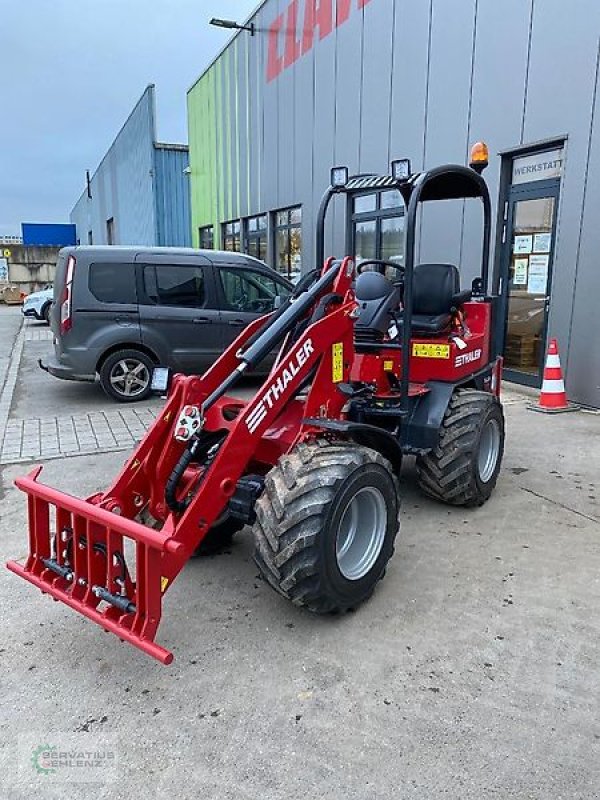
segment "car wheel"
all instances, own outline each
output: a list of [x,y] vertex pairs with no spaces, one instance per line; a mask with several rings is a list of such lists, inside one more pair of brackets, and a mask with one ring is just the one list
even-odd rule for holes
[[100,368],[100,383],[108,396],[120,402],[132,402],[144,400],[151,394],[151,381],[154,364],[151,358],[143,352],[131,349],[116,352],[107,357]]

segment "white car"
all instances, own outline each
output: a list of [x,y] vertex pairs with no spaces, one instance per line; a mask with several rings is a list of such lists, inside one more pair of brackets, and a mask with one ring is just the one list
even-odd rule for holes
[[50,312],[53,300],[53,289],[50,285],[43,289],[43,290],[31,293],[25,299],[22,306],[22,313],[25,317],[32,318],[42,321],[45,320],[49,325],[50,321]]

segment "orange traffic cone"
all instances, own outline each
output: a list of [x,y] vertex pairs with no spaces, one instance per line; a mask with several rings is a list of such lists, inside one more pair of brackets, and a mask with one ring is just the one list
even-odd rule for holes
[[557,341],[553,337],[550,341],[543,376],[543,380],[538,405],[528,406],[532,410],[547,413],[554,413],[578,410],[579,406],[568,403],[559,356]]

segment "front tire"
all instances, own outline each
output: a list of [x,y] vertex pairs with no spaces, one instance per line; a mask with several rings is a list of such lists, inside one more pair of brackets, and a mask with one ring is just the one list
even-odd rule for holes
[[151,358],[143,352],[133,349],[125,349],[116,352],[107,357],[102,364],[99,371],[101,386],[110,398],[122,403],[141,401],[147,399],[151,392],[151,383],[154,364]]
[[275,590],[298,606],[303,606],[316,613],[342,612],[354,608],[369,598],[384,572],[394,549],[394,542],[399,526],[399,503],[398,484],[389,463],[376,451],[347,442],[329,443],[319,441],[301,445],[282,457],[267,475],[264,490],[256,505],[257,518],[253,528],[255,544],[255,561],[262,575]]
[[488,500],[496,484],[502,461],[505,435],[504,418],[501,404],[495,396],[488,393],[467,389],[458,389],[452,397],[442,423],[438,445],[426,455],[418,457],[416,462],[419,485],[426,494],[446,504],[469,507],[480,506]]
[[42,319],[50,326],[51,322],[50,318],[51,310],[51,303],[47,303],[44,307],[42,311]]

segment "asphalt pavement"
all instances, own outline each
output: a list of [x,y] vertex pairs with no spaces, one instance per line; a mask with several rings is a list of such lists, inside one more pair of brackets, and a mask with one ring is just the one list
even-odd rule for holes
[[[551,417],[530,412],[524,392],[510,390],[505,393],[507,440],[504,464],[495,493],[483,508],[472,510],[449,508],[424,498],[416,488],[413,461],[407,458],[402,473],[402,529],[387,574],[371,600],[352,615],[319,618],[293,607],[258,578],[248,529],[224,555],[190,561],[167,596],[158,640],[176,654],[168,668],[158,664],[4,570],[0,570],[0,675],[0,796],[9,800],[76,797],[97,800],[168,795],[180,798],[373,800],[408,799],[591,800],[600,795],[600,416],[580,412]],[[35,414],[58,417],[115,411],[97,387],[60,383],[30,367],[47,342],[25,339],[8,424]],[[31,764],[31,756],[46,745],[64,746],[74,737],[81,747],[99,750],[109,742],[117,760],[114,782],[63,784]],[[48,458],[41,480],[83,498],[106,486],[127,456],[127,449],[104,451],[99,447],[89,454]],[[27,550],[26,501],[11,482],[36,462],[33,458],[0,466],[0,552],[3,560],[23,557]],[[0,308],[0,336],[14,344],[18,337],[11,310]]]

